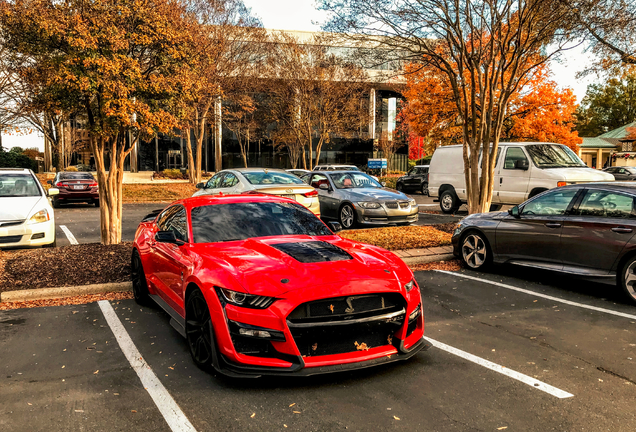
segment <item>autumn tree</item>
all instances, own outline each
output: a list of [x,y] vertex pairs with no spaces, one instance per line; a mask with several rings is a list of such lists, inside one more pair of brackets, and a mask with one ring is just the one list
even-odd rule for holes
[[385,60],[416,61],[440,71],[447,78],[461,123],[467,200],[470,214],[489,210],[493,190],[495,157],[506,116],[506,108],[511,97],[528,75],[562,49],[572,36],[569,32],[561,30],[571,22],[571,10],[556,0],[501,0],[483,1],[461,0],[400,0],[393,2],[381,2],[369,0],[321,0],[319,4],[332,15],[324,30],[340,34],[349,42],[368,47]]
[[[367,85],[367,74],[357,65],[345,58],[339,57],[330,52],[329,41],[321,37],[315,37],[309,41],[301,43],[294,37],[285,34],[273,35],[273,51],[269,56],[267,74],[271,84],[269,91],[272,95],[273,103],[279,105],[272,110],[282,116],[274,119],[294,134],[299,142],[305,142],[309,155],[309,169],[318,164],[323,145],[329,143],[336,136],[353,136],[357,134],[361,115],[367,114],[361,111],[360,97]],[[311,161],[311,155],[315,151],[315,160]],[[303,155],[303,167],[308,167]],[[313,146],[314,136],[316,140],[315,150]]]
[[223,121],[227,128],[234,133],[237,139],[244,166],[248,168],[248,162],[247,157],[251,135],[254,135],[254,131],[258,125],[255,117],[258,108],[257,102],[253,96],[249,94],[241,92],[241,93],[230,95],[223,107]]
[[[30,88],[34,95],[30,108],[35,112],[56,112],[81,114],[95,160],[100,191],[101,240],[105,245],[121,242],[122,188],[124,160],[137,140],[153,136],[159,132],[169,132],[177,124],[171,110],[180,95],[181,81],[180,69],[187,63],[188,22],[183,8],[170,0],[144,0],[109,2],[97,0],[67,0],[59,2],[48,0],[19,0],[2,4],[2,38],[15,57],[14,69]],[[127,140],[129,130],[134,139]]]

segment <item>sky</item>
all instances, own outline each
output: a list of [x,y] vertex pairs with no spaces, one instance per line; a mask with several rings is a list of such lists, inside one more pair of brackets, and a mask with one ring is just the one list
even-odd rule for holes
[[[244,0],[245,5],[252,8],[252,12],[260,18],[264,26],[269,29],[319,31],[321,23],[325,21],[328,15],[324,12],[316,10],[314,6],[316,0]],[[596,82],[597,78],[593,75],[580,79],[576,79],[576,74],[584,69],[587,63],[591,61],[590,55],[584,53],[582,46],[563,53],[560,62],[553,62],[551,66],[554,80],[562,87],[570,87],[574,92],[579,103],[584,96],[588,84]],[[2,135],[3,147],[8,148],[19,146],[24,148],[33,147],[38,147],[43,151],[43,137],[35,132],[28,135]]]

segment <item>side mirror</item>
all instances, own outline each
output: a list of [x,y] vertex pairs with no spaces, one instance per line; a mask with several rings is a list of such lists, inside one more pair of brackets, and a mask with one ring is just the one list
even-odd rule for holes
[[53,185],[53,184],[52,180],[48,180],[47,183],[47,184],[52,185]]
[[176,238],[175,233],[172,231],[158,231],[155,235],[154,239],[158,242],[163,243],[169,243],[179,245],[179,246],[184,244],[186,243],[181,240]]
[[344,228],[342,226],[339,222],[333,221],[331,221],[327,223],[328,227],[335,233],[340,231]]
[[199,182],[201,183],[197,183],[196,186],[197,189],[205,189],[206,187],[206,183],[204,182]]
[[509,215],[514,216],[512,217],[519,218],[520,216],[520,210],[518,206],[515,206],[508,210]]
[[50,188],[47,192],[47,196],[54,196],[59,194],[59,189],[55,188]]
[[524,171],[529,169],[529,164],[527,159],[524,159],[520,160],[516,160],[515,163],[515,169],[519,169],[524,170]]
[[323,183],[319,185],[319,189],[325,190],[329,190],[329,186],[330,185]]
[[387,183],[385,182],[381,182],[381,185],[384,187],[386,187]]

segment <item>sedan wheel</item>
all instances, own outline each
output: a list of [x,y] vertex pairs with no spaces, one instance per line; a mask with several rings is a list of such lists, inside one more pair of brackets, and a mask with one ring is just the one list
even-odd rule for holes
[[488,247],[486,241],[481,234],[475,233],[471,233],[464,238],[462,242],[461,252],[464,263],[473,269],[482,269],[487,266],[490,258]]
[[138,251],[134,250],[132,255],[131,264],[131,270],[134,300],[141,305],[146,305],[149,299],[149,295],[146,278]]
[[189,295],[186,305],[186,330],[187,340],[191,355],[193,360],[198,367],[204,370],[209,370],[212,365],[213,354],[212,331],[212,324],[209,309],[206,301],[201,291],[197,289]]
[[355,212],[353,208],[350,204],[345,204],[340,211],[340,222],[342,226],[346,229],[352,228],[355,223]]
[[404,191],[404,187],[402,183],[397,183],[396,188],[397,191],[402,192]]
[[620,284],[623,290],[626,295],[632,302],[636,302],[636,256],[626,263],[623,269],[622,278]]

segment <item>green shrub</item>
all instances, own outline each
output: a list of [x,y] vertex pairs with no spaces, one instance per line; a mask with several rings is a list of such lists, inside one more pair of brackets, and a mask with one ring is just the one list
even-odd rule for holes
[[386,183],[385,187],[391,188],[395,190],[396,186],[397,177],[380,177],[379,180],[382,183]]
[[178,169],[166,169],[162,171],[162,173],[165,178],[174,179],[183,179],[183,175],[182,175],[180,170]]

